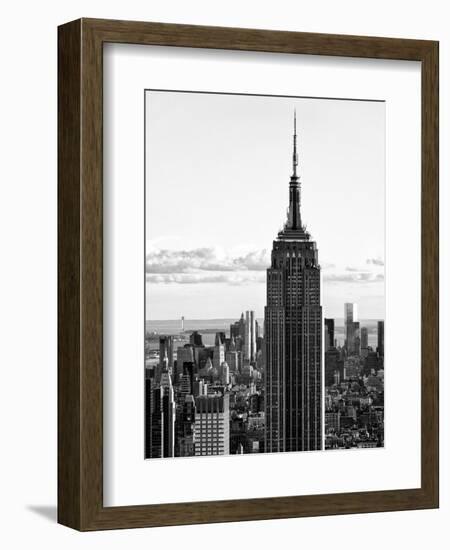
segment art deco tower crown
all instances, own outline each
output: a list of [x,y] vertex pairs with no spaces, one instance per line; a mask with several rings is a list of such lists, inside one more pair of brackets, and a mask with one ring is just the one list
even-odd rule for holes
[[297,173],[298,160],[297,145],[296,114],[294,110],[294,124],[293,147],[293,155],[292,159],[293,165],[293,169],[289,185],[289,205],[287,213],[287,220],[282,231],[278,234],[278,238],[284,240],[288,239],[303,240],[309,240],[309,235],[302,224],[300,207],[301,205],[301,186],[300,179]]

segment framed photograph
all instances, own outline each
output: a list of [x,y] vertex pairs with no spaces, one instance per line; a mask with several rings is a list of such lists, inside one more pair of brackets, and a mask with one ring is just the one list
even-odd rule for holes
[[86,19],[59,26],[58,93],[58,254],[59,258],[58,395],[58,522],[81,531],[432,508],[438,507],[438,42],[429,41]]

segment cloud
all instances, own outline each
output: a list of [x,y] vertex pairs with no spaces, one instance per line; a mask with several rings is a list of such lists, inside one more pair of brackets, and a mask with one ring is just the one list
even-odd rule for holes
[[146,281],[153,284],[187,284],[222,283],[235,286],[253,283],[265,283],[267,275],[263,272],[250,272],[246,272],[232,273],[233,272],[221,273],[210,273],[206,272],[200,273],[176,273],[146,274]]
[[265,270],[270,266],[270,257],[266,249],[235,252],[226,251],[221,248],[209,247],[197,248],[189,250],[169,250],[155,247],[153,242],[149,247],[146,259],[146,281],[155,284],[189,284],[212,283],[224,283],[232,285],[239,285],[265,282],[266,278]]
[[[152,284],[171,284],[175,285],[214,284],[243,285],[255,283],[260,284],[266,282],[266,270],[270,265],[270,255],[268,249],[256,249],[227,251],[219,247],[205,247],[182,250],[160,248],[154,243],[148,243],[146,262],[146,281]],[[376,283],[384,280],[384,275],[356,267],[346,266],[343,271],[337,270],[335,264],[325,262],[322,266],[324,283]],[[366,262],[377,266],[382,264],[381,260],[370,259]]]
[[337,283],[341,282],[350,283],[371,283],[384,281],[384,274],[374,274],[369,272],[359,271],[359,272],[328,274],[323,277],[324,281],[332,283]]
[[383,260],[382,260],[378,258],[370,258],[366,260],[366,263],[370,265],[383,266],[385,265]]
[[146,273],[174,274],[175,273],[195,273],[199,271],[226,272],[251,271],[265,271],[270,264],[268,252],[264,249],[251,251],[244,254],[233,254],[226,252],[219,248],[205,248],[207,247],[188,250],[177,250],[159,249],[155,248],[147,254],[146,263]]

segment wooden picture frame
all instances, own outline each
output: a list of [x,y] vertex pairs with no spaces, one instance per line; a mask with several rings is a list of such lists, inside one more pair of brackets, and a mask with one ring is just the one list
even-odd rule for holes
[[[438,43],[433,41],[303,33],[91,19],[79,19],[58,28],[58,387],[58,522],[81,531],[107,529],[239,521],[434,508],[438,507],[438,275],[439,256],[438,225]],[[203,502],[111,507],[103,507],[102,362],[103,297],[102,226],[102,75],[103,46],[105,42],[331,56],[420,61],[422,69],[422,267],[421,460],[421,487],[416,489]]]

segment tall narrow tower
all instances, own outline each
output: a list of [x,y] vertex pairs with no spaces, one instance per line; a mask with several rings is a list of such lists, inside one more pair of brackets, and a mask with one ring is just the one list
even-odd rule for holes
[[344,313],[345,345],[348,355],[358,355],[359,341],[359,326],[357,310],[357,303],[344,303]]
[[300,206],[301,201],[300,182],[297,172],[298,165],[296,119],[294,114],[293,159],[293,171],[289,185],[289,205],[286,224],[273,243],[270,267],[267,271],[267,304],[265,310],[265,336],[266,358],[265,391],[266,430],[265,437],[266,452],[322,450],[322,312],[320,296],[320,270],[317,246],[302,224]]
[[162,437],[163,457],[174,457],[175,433],[175,407],[174,392],[170,375],[167,355],[165,355],[163,361],[163,367],[161,375],[161,382],[162,408],[163,418]]

